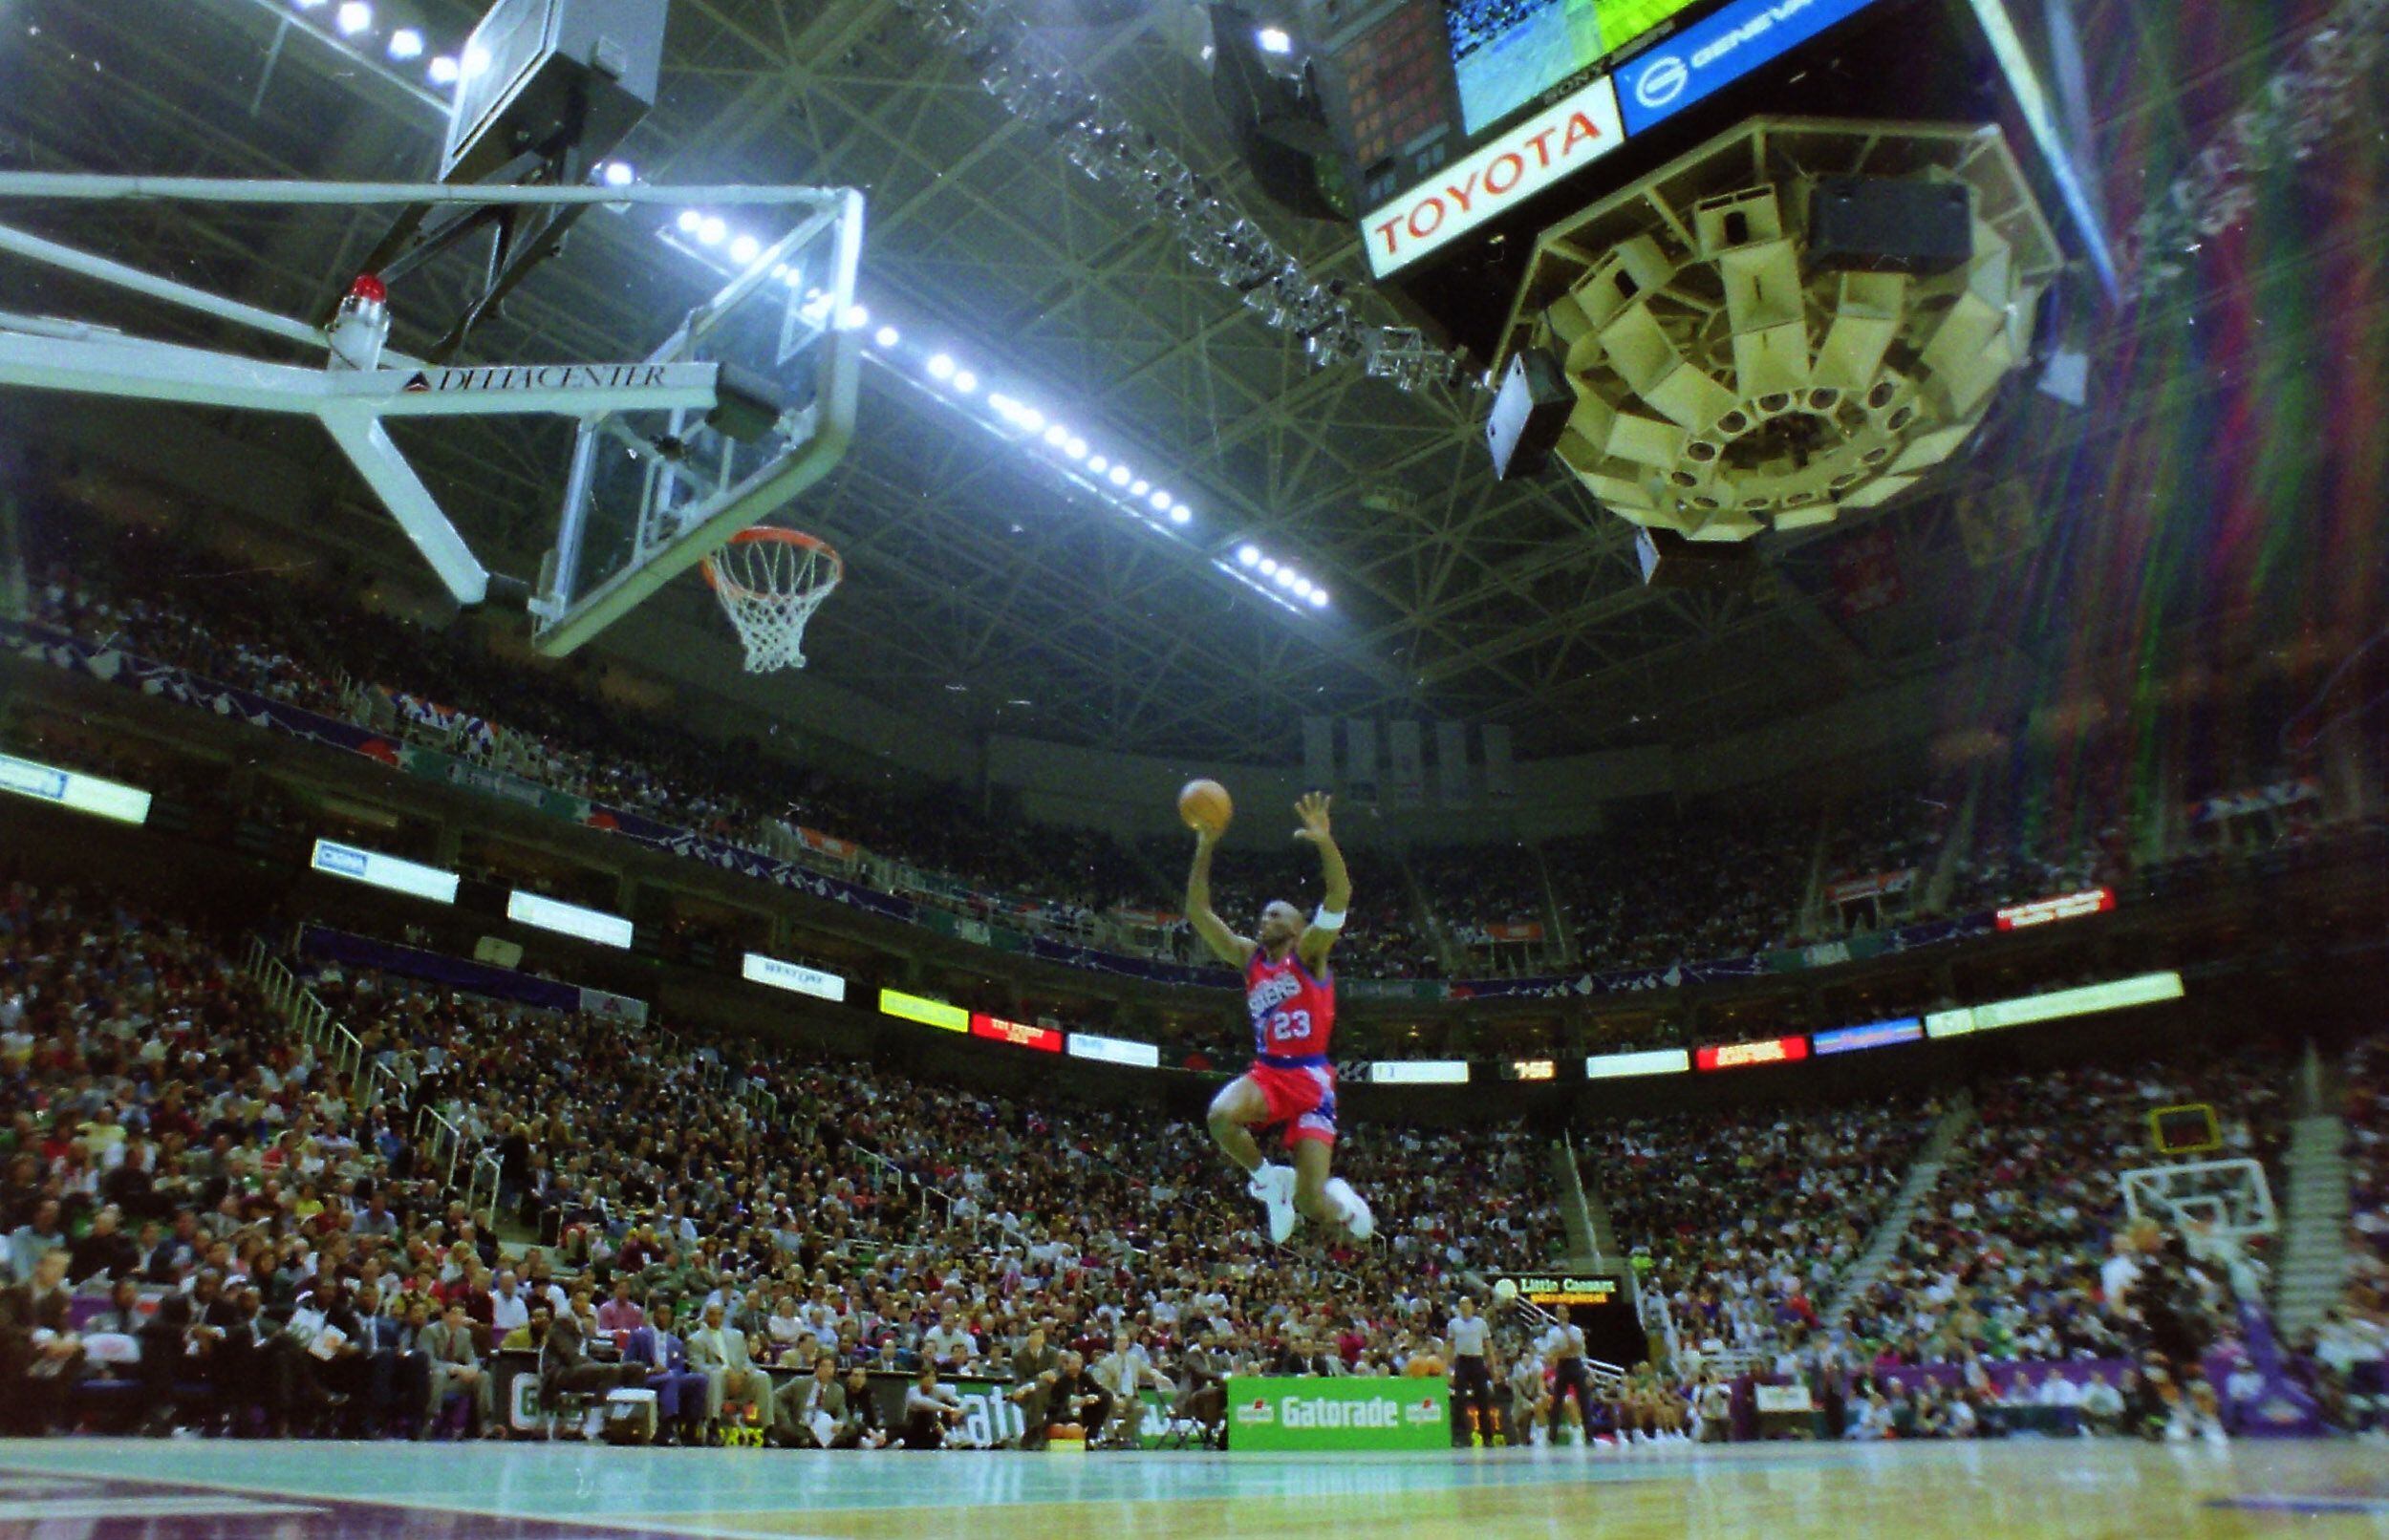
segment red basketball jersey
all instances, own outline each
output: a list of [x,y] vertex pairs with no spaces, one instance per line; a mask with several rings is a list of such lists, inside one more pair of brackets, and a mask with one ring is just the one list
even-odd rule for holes
[[1246,971],[1247,1002],[1255,1035],[1256,1056],[1265,1062],[1324,1061],[1328,1053],[1335,1010],[1332,971],[1314,975],[1302,961],[1298,951],[1290,951],[1282,961],[1271,961],[1265,950],[1257,947]]

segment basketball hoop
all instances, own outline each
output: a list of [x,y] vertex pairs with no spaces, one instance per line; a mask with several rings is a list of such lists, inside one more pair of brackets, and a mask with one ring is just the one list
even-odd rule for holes
[[700,564],[702,572],[746,649],[745,671],[759,673],[807,666],[801,644],[805,629],[814,611],[843,579],[843,561],[827,543],[800,531],[760,525],[742,530]]

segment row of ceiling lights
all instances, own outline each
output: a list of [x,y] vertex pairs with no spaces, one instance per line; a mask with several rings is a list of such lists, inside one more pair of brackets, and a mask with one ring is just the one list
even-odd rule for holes
[[[989,392],[982,404],[1017,442],[1044,445],[1062,469],[1080,484],[1164,533],[1180,533],[1193,524],[1194,510],[1117,460],[1094,451],[1085,438],[1038,409],[1001,393]],[[1327,608],[1329,592],[1291,565],[1247,541],[1211,562],[1219,572],[1284,609]],[[723,218],[694,209],[683,212],[664,233],[666,239],[710,262],[724,258],[740,271],[760,257],[764,244],[752,234],[733,233]],[[360,52],[377,18],[368,0],[288,0],[300,13],[325,13],[332,31]],[[943,351],[932,351],[915,360],[931,388],[960,408],[962,399],[977,397],[979,376]],[[487,53],[470,44],[458,54],[435,54],[424,68],[432,85],[450,89],[488,69]],[[420,29],[401,25],[391,30],[382,46],[391,61],[408,64],[423,55],[428,46]],[[885,323],[872,336],[882,361],[893,369],[904,365],[899,330]],[[609,160],[595,174],[607,186],[629,186],[635,179],[635,169],[622,160]],[[1285,53],[1291,45],[1283,32],[1266,28],[1259,38],[1264,51]],[[850,331],[869,325],[869,309],[857,304],[839,320]],[[802,277],[785,267],[773,275],[794,286]]]
[[[1155,528],[1186,529],[1195,517],[1190,506],[1113,457],[1098,452],[1084,437],[1042,410],[999,391],[979,396],[979,376],[944,350],[904,349],[901,330],[883,321],[870,336],[877,357],[890,368],[915,368],[931,389],[960,410],[967,399],[990,414],[1014,441],[1051,451],[1045,458],[1082,484]],[[1249,542],[1212,565],[1227,575],[1281,607],[1325,609],[1330,601],[1327,589]],[[762,256],[766,243],[748,233],[734,233],[721,216],[688,208],[661,232],[668,244],[741,272]],[[840,319],[845,330],[863,330],[872,320],[868,307],[856,303]],[[803,281],[799,272],[783,265],[772,275],[793,287]],[[610,181],[614,170],[628,171],[617,162],[605,168]]]
[[[324,12],[334,32],[355,45],[376,31],[377,17],[373,5],[365,0],[289,0],[293,9],[303,13]],[[432,85],[449,88],[486,70],[490,62],[485,50],[470,46],[460,54],[440,53],[430,58],[424,69]],[[382,46],[391,61],[410,64],[424,55],[429,46],[421,30],[413,26],[397,26],[390,31]]]
[[[1021,441],[1051,449],[1075,480],[1158,528],[1156,515],[1180,530],[1193,524],[1194,510],[1114,459],[1094,451],[1083,438],[1036,408],[1001,393],[989,392],[984,407]],[[1284,608],[1326,608],[1329,592],[1288,563],[1247,542],[1236,547],[1233,560],[1216,557],[1212,564],[1224,574]],[[694,209],[682,212],[672,227],[712,260],[717,251],[741,271],[761,255],[764,243],[749,233],[733,234],[723,218]],[[975,397],[979,384],[976,374],[940,350],[917,360],[933,388],[952,397]],[[449,88],[487,69],[486,53],[470,45],[461,55],[441,54],[431,58],[426,72],[433,84]],[[341,0],[328,14],[334,30],[353,45],[374,30],[376,18],[370,0]],[[391,32],[384,46],[391,60],[407,63],[422,55],[427,45],[420,29],[400,26]],[[884,363],[901,365],[899,330],[884,323],[872,336]],[[608,186],[629,186],[636,178],[629,163],[612,160],[598,168],[598,176]],[[857,331],[870,323],[868,308],[856,304],[840,320],[845,328]],[[290,0],[302,12],[323,11],[334,0]],[[774,276],[795,284],[800,275],[784,267]],[[1264,34],[1264,49],[1276,41]]]

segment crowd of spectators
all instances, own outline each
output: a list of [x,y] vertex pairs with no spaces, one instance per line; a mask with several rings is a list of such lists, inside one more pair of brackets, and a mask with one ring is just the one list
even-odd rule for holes
[[[743,1419],[786,1444],[943,1443],[962,1437],[948,1382],[967,1376],[1008,1386],[1031,1442],[1065,1419],[1129,1443],[1139,1386],[1193,1426],[1216,1425],[1225,1372],[1443,1376],[1453,1306],[1492,1273],[1557,1263],[1565,1247],[1547,1139],[1520,1128],[1367,1127],[1338,1159],[1384,1217],[1373,1245],[1306,1238],[1272,1249],[1198,1123],[1052,1097],[1026,1102],[746,1038],[530,1009],[329,963],[303,968],[305,983],[356,1039],[354,1080],[294,1035],[219,943],[115,897],[11,884],[0,891],[0,1399],[12,1424],[439,1437],[508,1427],[489,1397],[498,1354],[534,1354],[543,1392],[651,1390],[666,1439],[705,1440]],[[2029,1367],[2138,1358],[2145,1333],[2118,1300],[2149,1287],[2158,1249],[2126,1224],[2115,1173],[2150,1161],[2148,1110],[2202,1101],[2217,1107],[2225,1153],[2278,1165],[2287,1059],[2254,1053],[2180,1064],[2040,1071],[1991,1081],[1892,1264],[1839,1328],[1822,1316],[1947,1105],[1901,1097],[1740,1116],[1686,1112],[1581,1129],[1579,1154],[1642,1281],[1673,1320],[1674,1351],[1592,1398],[1594,1434],[1627,1441],[1725,1436],[1728,1377],[1751,1371],[1811,1385],[1827,1437],[1955,1438],[2012,1431],[2220,1429],[2216,1389],[2153,1366],[2061,1376]],[[2383,1053],[2375,1041],[2345,1059],[2359,1259],[2328,1341],[2308,1353],[2342,1378],[2381,1352]],[[1564,1421],[1546,1355],[1505,1317],[1495,1347],[1515,1393],[1510,1427]],[[2229,1334],[2225,1270],[2188,1268],[2216,1336]],[[874,1422],[872,1375],[914,1378],[906,1417]],[[483,1150],[496,1169],[495,1201],[468,1211],[456,1182]]]
[[[432,738],[445,749],[568,792],[763,850],[807,860],[978,920],[1020,924],[1184,961],[1208,962],[1182,922],[1105,922],[1122,908],[1162,915],[1173,909],[1185,849],[1009,816],[963,788],[893,776],[845,776],[741,744],[705,740],[661,712],[622,704],[592,671],[496,662],[466,630],[437,631],[374,612],[333,578],[278,569],[225,569],[225,558],[171,536],[124,528],[106,541],[64,538],[33,524],[33,613],[43,622],[316,712]],[[2127,866],[2120,813],[2091,803],[2057,818],[2040,802],[1985,790],[1963,849],[1945,853],[1952,802],[1888,791],[1853,800],[1831,817],[1711,806],[1619,808],[1611,828],[1526,849],[1418,847],[1401,856],[1365,844],[1354,846],[1358,898],[1337,959],[1345,977],[1414,978],[1658,968],[1823,939],[1902,919],[1957,912],[2120,879]],[[1311,874],[1235,846],[1222,851],[1214,894],[1221,913],[1241,926],[1266,897],[1300,888]],[[1895,870],[1914,873],[1897,896],[1851,908],[1822,902],[1831,881]],[[845,845],[796,844],[798,827]],[[2298,830],[2311,832],[2314,809],[2300,806]]]
[[932,875],[1077,915],[1151,897],[1150,877],[1126,847],[1095,832],[987,815],[960,786],[841,776],[752,750],[702,740],[662,717],[606,700],[602,687],[575,671],[496,664],[466,631],[435,630],[357,610],[354,597],[308,575],[277,571],[222,572],[222,558],[165,535],[127,529],[108,543],[54,539],[37,549],[32,590],[37,620],[329,717],[355,718],[375,686],[490,724],[488,733],[458,733],[443,745],[559,789],[763,849],[769,823],[815,828]]
[[1806,841],[1785,839],[1783,829],[1720,811],[1713,816],[1697,811],[1680,816],[1627,820],[1597,835],[1546,842],[1542,850],[1564,919],[1586,967],[1596,970],[1654,967],[1751,952],[1778,943],[1793,933],[1813,854]]
[[[1345,1149],[1343,1166],[1388,1216],[1376,1243],[1268,1245],[1199,1123],[1052,1102],[1033,1105],[765,1046],[497,1002],[330,965],[308,972],[309,987],[356,1037],[361,1094],[295,1038],[225,953],[189,930],[98,896],[11,885],[0,904],[0,1049],[6,1067],[0,1220],[11,1287],[0,1304],[0,1399],[27,1431],[97,1418],[95,1389],[122,1389],[113,1425],[427,1436],[506,1426],[488,1399],[492,1352],[535,1350],[547,1390],[653,1389],[668,1438],[705,1439],[747,1409],[789,1443],[864,1438],[806,1377],[891,1372],[990,1376],[1036,1400],[1035,1437],[1048,1404],[1125,1410],[1135,1382],[1198,1397],[1232,1367],[1341,1374],[1441,1373],[1437,1339],[1460,1273],[1552,1261],[1561,1239],[1545,1143],[1521,1131],[1374,1128]],[[497,1225],[476,1225],[446,1184],[485,1148],[498,1167]],[[102,1317],[71,1319],[76,1290],[109,1296]],[[942,1411],[879,1436],[948,1435]],[[435,1128],[461,1136],[458,1167]]]
[[1806,1340],[1844,1272],[1855,1262],[1941,1111],[1935,1102],[1900,1100],[1732,1119],[1706,1112],[1629,1120],[1591,1130],[1581,1144],[1588,1170],[1598,1173],[1612,1226],[1649,1288],[1666,1300],[1685,1347],[1694,1352],[1769,1355]]
[[2287,1125],[2288,1061],[2251,1055],[2184,1066],[2150,1063],[2123,1069],[2079,1066],[2012,1077],[1983,1088],[1972,1123],[1908,1228],[1899,1253],[1856,1306],[1849,1330],[1880,1361],[1951,1364],[1971,1357],[2056,1360],[2109,1356],[2124,1346],[2108,1303],[2125,1273],[2113,1264],[2127,1217],[2120,1173],[2165,1161],[2153,1146],[2148,1116],[2156,1107],[2205,1103],[2215,1107],[2223,1147],[2212,1158],[2253,1157],[2266,1166],[2277,1190]]
[[2389,1425],[2389,1035],[2376,1035],[2352,1045],[2340,1063],[2350,1196],[2347,1275],[2342,1296],[2305,1346],[2322,1369],[2318,1388],[2344,1422],[2353,1422],[2359,1398],[2374,1398],[2374,1425]]

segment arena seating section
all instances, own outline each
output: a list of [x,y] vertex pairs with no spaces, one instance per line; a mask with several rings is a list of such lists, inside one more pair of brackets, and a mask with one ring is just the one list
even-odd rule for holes
[[[129,1275],[146,1292],[255,1286],[270,1322],[306,1304],[311,1273],[377,1282],[385,1300],[455,1299],[486,1327],[494,1273],[516,1268],[534,1300],[580,1311],[620,1277],[648,1304],[726,1300],[765,1361],[797,1366],[826,1344],[846,1362],[910,1367],[941,1319],[969,1334],[948,1361],[999,1375],[1030,1322],[1094,1348],[1127,1329],[1168,1374],[1202,1330],[1246,1365],[1393,1374],[1428,1365],[1460,1275],[1559,1261],[1565,1249],[1547,1138],[1512,1127],[1456,1131],[1377,1123],[1345,1144],[1340,1164],[1375,1202],[1385,1231],[1375,1244],[1267,1246],[1198,1123],[1052,1097],[1024,1102],[799,1051],[787,1043],[533,1010],[334,965],[301,965],[312,990],[362,1042],[367,1086],[345,1084],[276,1015],[234,960],[243,946],[107,892],[0,888],[0,1045],[10,1133],[0,1198],[8,1271],[20,1278],[52,1244],[67,1251],[69,1280],[97,1292]],[[1838,1331],[1824,1313],[1949,1103],[1898,1096],[1767,1111],[1715,1109],[1575,1128],[1578,1152],[1615,1231],[1681,1333],[1680,1389],[1695,1390],[1701,1358],[1744,1358],[1789,1373],[2101,1356],[2117,1345],[2098,1270],[2120,1220],[2114,1172],[2146,1160],[2144,1110],[2164,1101],[2212,1101],[2230,1148],[2278,1167],[2294,1057],[2258,1048],[2175,1064],[1997,1075],[1971,1088],[1975,1117],[1890,1268]],[[2352,1278],[2338,1339],[2356,1363],[2380,1360],[2385,1055],[2378,1039],[2344,1062],[2364,1264]],[[429,1114],[463,1132],[466,1157],[486,1149],[503,1173],[494,1227],[476,1228],[425,1136]],[[1,1396],[31,1384],[21,1319],[0,1322]],[[309,1401],[297,1424],[347,1428],[343,1407]]]
[[[583,673],[493,664],[465,634],[434,631],[360,610],[352,596],[295,573],[228,570],[224,555],[129,528],[105,542],[61,538],[65,521],[32,525],[35,620],[331,716],[357,718],[377,687],[473,713],[501,730],[494,738],[442,744],[561,789],[760,847],[771,821],[817,828],[920,871],[1037,908],[1039,924],[1067,933],[1112,908],[1174,909],[1187,853],[1180,842],[1126,843],[1093,832],[982,814],[953,788],[887,775],[862,779],[706,744],[674,723],[604,700]],[[2061,817],[1988,793],[1960,847],[1950,848],[1953,789],[1881,790],[1822,813],[1644,806],[1620,812],[1603,833],[1493,851],[1423,847],[1400,856],[1362,840],[1352,853],[1360,896],[1339,960],[1347,977],[1430,977],[1657,967],[1828,938],[1848,927],[1954,913],[2122,878],[2128,869],[2111,810],[2092,797]],[[1284,884],[1314,880],[1301,862],[1228,849],[1217,875],[1216,907],[1241,926]],[[1907,867],[1917,875],[1894,907],[1838,913],[1820,896],[1834,880]],[[1481,944],[1489,926],[1540,926],[1543,941],[1512,946]],[[1173,955],[1194,961],[1194,942],[1180,924],[1165,939]],[[2198,863],[2214,855],[2188,845],[2175,856]]]
[[[1521,1133],[1377,1129],[1345,1163],[1389,1217],[1373,1246],[1270,1250],[1199,1123],[1053,1102],[1031,1105],[768,1048],[494,1002],[331,966],[310,973],[312,989],[360,1039],[383,1098],[359,1113],[346,1086],[292,1037],[222,947],[108,897],[12,885],[0,907],[0,1044],[7,1056],[12,1144],[1,1203],[11,1271],[43,1250],[40,1209],[55,1199],[74,1280],[185,1290],[203,1271],[259,1286],[269,1319],[302,1303],[303,1277],[280,1260],[294,1247],[327,1270],[366,1271],[392,1296],[457,1297],[485,1327],[494,1273],[520,1264],[534,1291],[631,1277],[641,1299],[695,1305],[726,1287],[772,1361],[829,1339],[849,1362],[913,1367],[928,1329],[956,1311],[976,1337],[963,1361],[994,1370],[1030,1320],[1108,1348],[1112,1327],[1130,1329],[1164,1361],[1204,1321],[1262,1361],[1302,1349],[1341,1354],[1354,1372],[1390,1373],[1439,1328],[1454,1273],[1554,1260],[1561,1233],[1544,1142]],[[417,1139],[427,1108],[497,1155],[504,1171],[501,1228],[547,1243],[536,1264],[505,1263],[492,1230],[474,1231]],[[399,1219],[386,1238],[351,1226],[376,1193]],[[113,1208],[134,1243],[122,1258],[89,1231]],[[758,1084],[777,1100],[768,1117],[748,1091]]]
[[2110,1355],[2120,1346],[2102,1315],[2099,1270],[2125,1217],[2119,1172],[2158,1164],[2145,1116],[2153,1106],[2208,1102],[2221,1120],[2226,1147],[2213,1158],[2253,1157],[2265,1164],[2273,1191],[2285,1191],[2280,1159],[2287,1142],[2290,1054],[2278,1053],[2197,1066],[2078,1067],[2011,1078],[1982,1088],[1975,1120],[1907,1230],[1898,1256],[1858,1305],[1850,1329],[1880,1360],[1949,1363],[1966,1358],[2055,1359]]
[[1710,1113],[1630,1120],[1596,1128],[1579,1141],[1588,1167],[1599,1172],[1612,1224],[1674,1313],[1679,1333],[1712,1351],[1767,1355],[1808,1339],[1841,1276],[1861,1252],[1940,1112],[1936,1103],[1899,1102],[1734,1117]]

